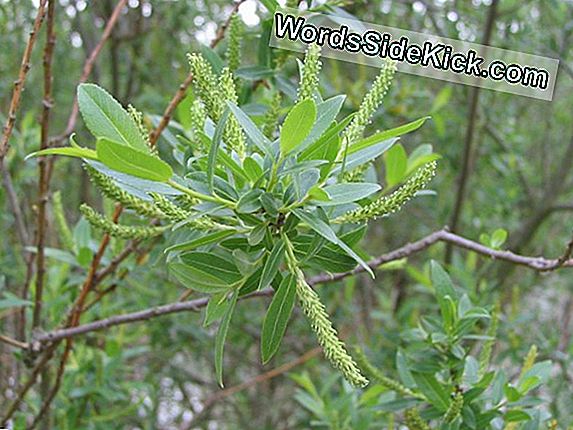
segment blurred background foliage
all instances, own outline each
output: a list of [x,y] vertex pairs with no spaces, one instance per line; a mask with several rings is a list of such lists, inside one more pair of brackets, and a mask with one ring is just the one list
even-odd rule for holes
[[[437,194],[417,198],[398,215],[371,224],[364,243],[371,256],[379,255],[451,223],[468,126],[475,126],[466,198],[456,232],[492,247],[507,248],[525,255],[561,256],[571,235],[573,164],[573,49],[573,3],[569,0],[500,0],[497,8],[490,45],[562,60],[552,103],[482,89],[475,113],[469,105],[474,88],[398,73],[388,96],[372,122],[371,131],[390,128],[429,114],[433,118],[417,132],[401,139],[408,152],[428,142],[443,158],[431,187]],[[302,356],[289,371],[222,395],[216,385],[212,355],[215,327],[203,328],[201,314],[186,313],[90,334],[76,344],[53,409],[53,429],[137,428],[150,429],[211,428],[215,429],[380,428],[374,418],[385,417],[382,426],[392,427],[390,416],[380,411],[379,402],[345,385],[316,353],[304,355],[316,346],[298,309],[288,328],[279,357],[263,368],[259,360],[259,329],[268,303],[263,299],[248,301],[238,308],[226,343],[226,385],[235,386]],[[500,327],[492,363],[511,376],[519,375],[524,356],[534,343],[538,347],[538,360],[553,360],[550,379],[536,394],[561,428],[573,426],[572,311],[571,273],[567,269],[543,275],[455,249],[447,268],[453,280],[477,305],[489,308],[501,301]],[[129,0],[89,79],[145,113],[152,124],[189,72],[185,53],[205,49],[235,5],[221,0]],[[439,314],[428,280],[430,259],[445,262],[445,245],[438,246],[379,271],[375,281],[363,276],[322,287],[319,292],[347,343],[361,346],[380,369],[396,378],[395,351],[406,346],[408,332],[418,326],[420,317]],[[480,43],[492,0],[376,0],[335,3],[360,20]],[[81,69],[115,6],[115,1],[58,0],[57,8],[52,131],[64,131]],[[184,290],[167,277],[160,246],[129,258],[117,273],[100,287],[118,289],[85,314],[84,322],[178,300]],[[24,156],[39,147],[42,88],[42,33],[33,54],[31,68],[6,162],[29,225],[33,225],[37,201],[37,170],[35,162],[24,162]],[[4,122],[22,51],[36,11],[37,1],[0,0],[0,117]],[[85,276],[85,263],[56,252],[63,246],[50,208],[45,320],[55,324],[67,309]],[[4,191],[0,191],[0,251],[0,332],[14,331],[13,300],[18,296],[25,274],[25,264]],[[61,158],[55,167],[52,190],[61,190],[67,220],[73,227],[76,246],[96,247],[100,236],[79,219],[78,205],[85,201],[111,211],[109,203],[102,202],[79,164]],[[378,70],[373,68],[325,59],[321,82],[323,96],[347,93],[346,110],[355,110]],[[242,65],[260,64],[271,50],[261,38],[262,24],[270,15],[263,5],[255,0],[244,0],[238,10],[246,26]],[[27,372],[20,353],[0,343],[0,405],[7,404]],[[252,112],[263,111],[273,95],[251,75],[251,89],[241,97],[253,98]],[[296,55],[292,53],[279,74],[292,83],[296,83]],[[23,409],[37,412],[42,394],[33,391]],[[175,119],[184,124],[193,94],[178,108]],[[159,141],[160,150],[168,156],[168,132]],[[14,424],[23,428],[27,412],[21,413]],[[80,120],[76,129],[80,138],[88,136]],[[374,417],[370,426],[360,427],[360,418]],[[122,243],[113,241],[111,251],[122,250]],[[225,40],[215,50],[223,56]]]

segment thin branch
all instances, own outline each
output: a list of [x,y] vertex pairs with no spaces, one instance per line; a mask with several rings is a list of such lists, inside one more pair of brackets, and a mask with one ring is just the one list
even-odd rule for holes
[[[36,249],[36,282],[34,307],[32,323],[33,328],[40,326],[41,318],[43,291],[45,276],[45,265],[44,250],[46,231],[46,209],[48,198],[48,192],[49,188],[48,177],[47,161],[45,157],[41,157],[38,164],[39,171],[38,188],[38,205],[37,226]],[[44,86],[43,107],[41,119],[41,140],[40,149],[46,149],[48,145],[49,134],[50,112],[53,104],[52,93],[52,63],[54,47],[56,38],[54,28],[55,0],[49,0],[47,15],[47,26],[45,47],[43,56]]]
[[7,336],[1,335],[0,333],[0,342],[2,342],[21,349],[26,349],[30,346],[27,343],[18,341]]
[[[573,259],[569,258],[564,261],[560,259],[548,259],[541,257],[532,257],[519,255],[510,251],[493,249],[443,229],[432,233],[415,242],[409,243],[397,249],[371,260],[368,264],[372,269],[376,269],[383,264],[401,259],[420,252],[439,242],[448,243],[460,248],[468,250],[495,260],[506,261],[513,264],[523,266],[540,272],[556,270],[562,267],[573,267]],[[159,316],[189,311],[198,312],[208,303],[208,298],[204,297],[193,300],[168,304],[132,313],[114,316],[74,327],[56,330],[38,336],[35,340],[36,347],[40,348],[44,345],[59,341],[66,338],[73,337],[119,325],[148,320]],[[362,267],[357,267],[356,269],[342,273],[317,275],[308,279],[309,285],[314,285],[329,283],[359,274],[366,270]],[[243,299],[267,296],[272,296],[274,289],[268,288],[244,296]],[[570,243],[567,249],[573,247]]]
[[10,104],[7,121],[3,129],[3,133],[0,142],[0,159],[4,159],[9,147],[9,142],[15,123],[16,115],[20,105],[21,97],[28,72],[30,69],[30,60],[33,48],[37,38],[38,33],[45,16],[47,0],[41,0],[39,5],[37,14],[25,48],[20,67],[17,80],[14,83],[14,88]]

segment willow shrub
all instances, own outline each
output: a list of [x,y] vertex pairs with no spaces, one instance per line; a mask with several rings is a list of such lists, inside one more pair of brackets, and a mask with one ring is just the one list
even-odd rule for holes
[[[277,89],[262,124],[256,124],[238,102],[237,87],[241,82],[231,71],[236,65],[237,46],[232,47],[228,66],[218,72],[201,54],[191,54],[189,58],[197,97],[189,112],[189,130],[182,130],[170,164],[160,158],[150,141],[141,115],[131,107],[126,110],[104,90],[93,84],[79,85],[78,102],[84,122],[95,138],[95,149],[78,145],[72,137],[70,147],[46,149],[34,155],[65,155],[82,159],[92,181],[104,195],[153,222],[147,227],[116,224],[87,205],[81,205],[80,211],[93,226],[111,235],[125,239],[142,240],[166,234],[168,270],[182,285],[210,296],[204,324],[220,320],[215,348],[217,380],[222,384],[223,347],[238,298],[268,287],[275,291],[262,327],[261,354],[263,363],[268,362],[278,350],[294,306],[297,300],[329,361],[353,386],[365,386],[368,382],[334,328],[318,295],[307,282],[305,272],[312,270],[343,272],[359,267],[374,276],[359,245],[368,221],[395,212],[429,182],[435,173],[437,156],[428,144],[421,147],[408,156],[397,142],[399,136],[419,128],[427,118],[364,137],[365,129],[389,88],[395,69],[393,62],[386,63],[356,113],[339,118],[345,99],[343,94],[323,100],[319,92],[320,52],[316,46],[310,47],[300,68],[300,80],[296,98],[287,106]],[[376,177],[370,167],[383,153],[386,165],[385,189],[371,179]],[[281,122],[279,117],[281,111],[289,112]]]

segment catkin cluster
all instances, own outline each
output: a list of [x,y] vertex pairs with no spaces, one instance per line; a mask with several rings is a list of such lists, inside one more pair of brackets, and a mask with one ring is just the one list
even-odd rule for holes
[[320,58],[320,46],[312,43],[306,51],[304,63],[301,72],[301,78],[298,91],[297,101],[302,101],[308,99],[315,99],[315,93],[318,89],[319,79],[319,75],[322,65]]

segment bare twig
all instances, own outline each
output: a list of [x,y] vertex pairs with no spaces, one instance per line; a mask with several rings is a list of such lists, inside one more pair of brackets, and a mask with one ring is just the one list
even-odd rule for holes
[[[35,328],[40,325],[42,306],[43,291],[45,276],[45,267],[44,248],[46,232],[46,210],[49,186],[47,174],[47,161],[45,157],[41,157],[38,164],[39,168],[38,191],[38,206],[36,244],[36,282],[35,297],[32,327]],[[55,4],[55,0],[49,0],[47,16],[47,25],[46,40],[43,58],[44,82],[44,86],[43,107],[41,119],[41,140],[40,149],[46,149],[48,146],[49,132],[50,112],[53,102],[52,97],[52,61],[55,42],[54,22]]]
[[0,142],[0,159],[4,159],[9,147],[9,142],[15,123],[16,115],[20,105],[21,97],[28,72],[30,68],[30,60],[33,48],[40,28],[45,16],[47,0],[41,0],[39,5],[37,14],[24,51],[17,79],[14,83],[14,88],[9,109],[7,121],[3,129],[3,133]]
[[7,336],[1,335],[0,336],[0,342],[3,342],[12,346],[23,349],[27,349],[28,348],[28,344],[27,343],[18,341]]

